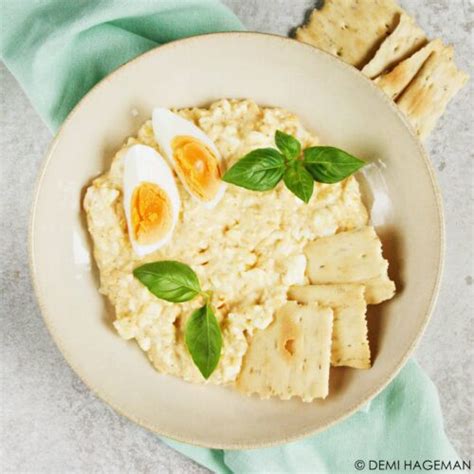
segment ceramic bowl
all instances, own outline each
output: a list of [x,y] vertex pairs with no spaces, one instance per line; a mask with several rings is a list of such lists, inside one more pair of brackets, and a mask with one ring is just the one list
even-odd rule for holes
[[[442,265],[444,235],[440,195],[431,165],[420,143],[393,103],[356,69],[315,48],[286,38],[256,33],[218,33],[185,39],[154,49],[118,69],[92,89],[70,114],[51,145],[38,182],[31,223],[31,265],[35,289],[46,324],[67,361],[91,390],[120,413],[150,430],[177,440],[208,447],[235,449],[262,447],[290,441],[324,429],[347,417],[380,392],[398,372],[413,350],[427,323],[436,298]],[[326,400],[312,402],[265,400],[243,396],[229,388],[190,384],[176,378],[158,374],[135,343],[122,340],[113,329],[110,309],[98,290],[98,276],[91,254],[91,243],[87,233],[81,204],[86,186],[109,165],[111,158],[126,137],[135,133],[142,122],[149,118],[154,106],[183,107],[207,104],[220,98],[250,98],[263,105],[283,107],[299,115],[305,125],[320,137],[321,141],[347,150],[374,163],[362,178],[365,198],[390,263],[390,275],[396,282],[399,291],[394,299],[370,309],[369,326],[373,363],[371,370],[332,369],[330,395]]]

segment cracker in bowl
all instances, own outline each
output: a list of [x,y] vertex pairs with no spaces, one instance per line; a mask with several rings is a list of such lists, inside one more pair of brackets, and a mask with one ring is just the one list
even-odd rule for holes
[[388,261],[383,258],[382,251],[382,244],[373,227],[368,226],[322,238],[308,244],[304,250],[308,261],[307,271],[309,279],[312,284],[353,283],[364,284],[366,288],[365,297],[368,304],[377,304],[392,297],[395,291],[395,286],[388,276]]
[[242,368],[236,383],[237,390],[249,395],[256,394],[262,398],[277,396],[284,400],[296,396],[308,403],[316,398],[324,398],[328,395],[333,317],[333,310],[315,304],[301,305],[293,301],[287,303],[277,311],[273,323],[264,330],[256,332],[245,355]]
[[317,304],[332,308],[334,317],[333,322],[331,361],[331,366],[346,366],[361,369],[365,369],[371,366],[366,315],[367,306],[364,297],[365,285],[357,284],[334,284],[330,285],[315,285],[295,286],[291,287],[288,294],[289,298],[308,305]]

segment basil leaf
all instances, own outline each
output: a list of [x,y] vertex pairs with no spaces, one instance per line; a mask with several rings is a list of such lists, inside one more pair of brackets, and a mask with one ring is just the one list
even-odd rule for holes
[[282,178],[285,168],[285,159],[277,150],[270,148],[263,148],[254,150],[246,155],[233,165],[224,175],[222,179],[227,182],[250,190],[259,191],[266,191],[274,188]]
[[219,361],[222,345],[222,337],[219,325],[210,304],[206,305],[194,311],[187,322],[185,330],[185,342],[195,364],[205,379],[208,379],[216,367]]
[[326,146],[315,146],[304,150],[304,161],[306,169],[310,172],[314,179],[319,182],[332,184],[340,181],[346,178],[364,166],[365,162],[338,148]]
[[191,300],[201,292],[199,281],[196,274],[188,265],[175,261],[159,261],[145,264],[133,270],[133,274],[139,281],[147,287],[149,291],[159,298],[167,301],[180,303]]
[[275,143],[278,148],[282,153],[288,160],[292,160],[297,159],[301,152],[301,145],[299,141],[294,137],[279,130],[275,131]]
[[306,170],[302,161],[298,160],[290,164],[286,170],[283,179],[286,186],[289,190],[299,198],[306,203],[308,203],[313,193],[314,183],[312,175]]

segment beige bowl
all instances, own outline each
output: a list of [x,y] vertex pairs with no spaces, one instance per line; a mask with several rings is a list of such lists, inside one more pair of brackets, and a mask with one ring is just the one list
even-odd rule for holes
[[[208,447],[238,449],[268,446],[289,441],[324,429],[348,416],[377,394],[394,377],[413,350],[427,323],[437,294],[442,264],[444,235],[440,196],[431,166],[419,142],[394,105],[374,85],[355,69],[312,47],[281,37],[251,33],[222,33],[185,39],[150,51],[117,70],[92,90],[70,114],[51,146],[39,179],[31,222],[31,266],[37,296],[48,328],[70,365],[91,389],[120,413],[152,431],[179,440]],[[222,97],[251,98],[260,104],[284,107],[298,114],[307,126],[319,135],[323,141],[348,150],[367,159],[385,163],[368,172],[367,203],[374,206],[374,222],[384,242],[384,250],[391,263],[390,272],[399,288],[396,298],[372,309],[369,319],[371,343],[374,353],[374,364],[371,370],[332,369],[330,395],[326,400],[307,404],[297,401],[260,400],[242,396],[227,388],[189,384],[175,378],[157,374],[135,344],[121,340],[111,327],[111,316],[105,300],[97,291],[98,282],[81,207],[83,191],[92,178],[107,168],[114,151],[149,117],[154,106],[179,107],[205,104]]]

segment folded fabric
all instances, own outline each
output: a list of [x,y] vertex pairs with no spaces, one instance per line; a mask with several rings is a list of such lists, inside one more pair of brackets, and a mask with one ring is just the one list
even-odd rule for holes
[[[163,438],[167,444],[217,473],[316,473],[320,474],[347,473],[361,471],[379,472],[389,470],[386,463],[397,462],[395,471],[426,471],[436,461],[454,464],[458,458],[444,431],[442,417],[437,390],[429,378],[414,360],[410,360],[391,384],[366,407],[346,420],[323,432],[307,438],[284,445],[270,448],[240,451],[206,450]],[[443,473],[449,469],[440,469]],[[420,469],[424,462],[425,469]]]
[[72,0],[3,0],[1,4],[0,53],[2,59],[27,93],[34,106],[52,131],[57,129],[77,102],[99,81],[116,68],[144,52],[163,44],[180,38],[212,32],[242,30],[243,26],[234,14],[217,0]]
[[[188,36],[209,32],[244,29],[232,13],[216,0],[71,0],[2,0],[2,27],[0,33],[0,49],[1,57],[23,87],[40,114],[52,130],[56,129],[81,97],[96,83],[114,69],[138,55],[163,43]],[[400,461],[399,470],[411,470],[406,463],[440,460],[455,462],[457,457],[444,432],[438,397],[435,387],[416,363],[411,360],[393,382],[363,410],[323,433],[279,447],[245,451],[225,451],[200,448],[165,439],[166,443],[201,464],[218,473],[284,472],[345,473],[363,469],[377,472],[385,469],[373,463],[380,461]]]

